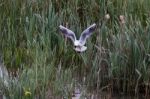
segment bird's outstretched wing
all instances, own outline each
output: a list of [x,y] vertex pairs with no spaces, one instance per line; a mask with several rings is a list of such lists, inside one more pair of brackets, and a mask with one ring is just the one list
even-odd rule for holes
[[96,24],[95,23],[91,25],[89,27],[83,31],[79,39],[79,41],[82,46],[85,45],[87,37],[88,39],[92,33],[96,28]]
[[59,27],[61,32],[67,37],[71,39],[73,42],[73,44],[76,39],[75,33],[72,31],[61,25]]

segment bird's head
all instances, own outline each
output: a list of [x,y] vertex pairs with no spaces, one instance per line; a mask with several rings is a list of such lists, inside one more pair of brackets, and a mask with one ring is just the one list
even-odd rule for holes
[[85,46],[78,46],[73,49],[77,52],[83,52],[87,50],[87,47]]

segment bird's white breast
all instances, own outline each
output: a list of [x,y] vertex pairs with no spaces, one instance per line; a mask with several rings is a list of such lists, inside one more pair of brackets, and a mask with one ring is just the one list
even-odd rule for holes
[[74,45],[75,46],[80,46],[80,42],[77,40],[75,40]]
[[84,46],[84,44],[82,44],[79,40],[75,40],[74,45],[75,46]]

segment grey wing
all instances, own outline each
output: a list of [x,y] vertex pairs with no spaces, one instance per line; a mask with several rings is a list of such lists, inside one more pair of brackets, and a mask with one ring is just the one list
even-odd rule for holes
[[74,42],[76,40],[76,36],[75,36],[74,32],[61,25],[59,27],[61,32],[67,37],[69,38]]
[[96,24],[95,23],[93,24],[88,27],[88,28],[83,31],[79,39],[79,42],[82,44],[80,45],[85,45],[87,37],[88,39],[92,33],[96,28]]

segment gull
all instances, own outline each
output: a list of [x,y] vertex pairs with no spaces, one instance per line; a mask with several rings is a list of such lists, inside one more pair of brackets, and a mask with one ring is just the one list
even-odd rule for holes
[[94,30],[96,29],[96,24],[95,23],[91,25],[86,29],[82,32],[80,37],[78,41],[76,38],[76,36],[74,32],[65,27],[61,25],[59,27],[61,32],[72,41],[75,47],[74,50],[78,52],[83,52],[88,49],[87,48],[86,46],[85,46],[87,38],[89,38]]

